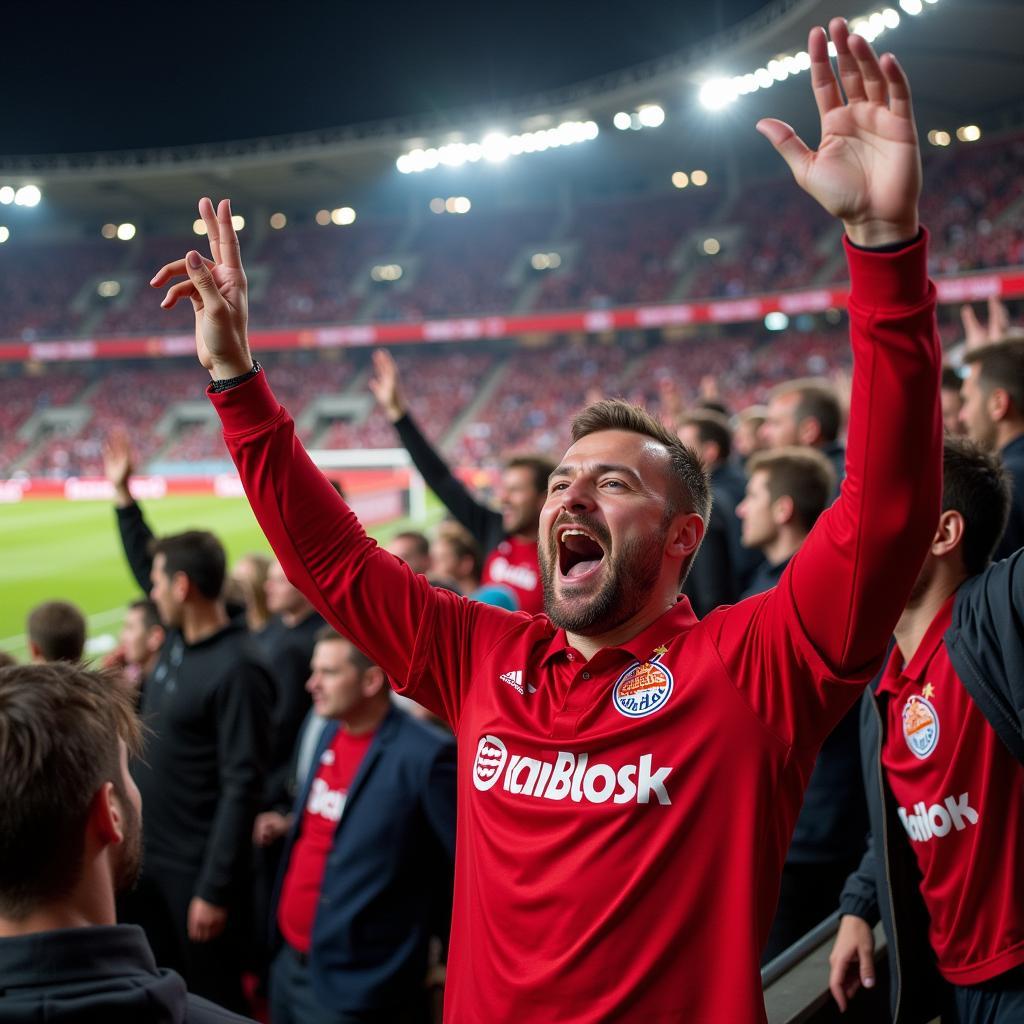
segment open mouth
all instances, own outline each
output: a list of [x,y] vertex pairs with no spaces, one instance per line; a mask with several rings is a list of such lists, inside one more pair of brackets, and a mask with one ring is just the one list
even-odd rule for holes
[[575,526],[566,526],[559,530],[557,538],[559,573],[563,579],[577,581],[597,571],[604,559],[605,553],[600,543],[587,531]]

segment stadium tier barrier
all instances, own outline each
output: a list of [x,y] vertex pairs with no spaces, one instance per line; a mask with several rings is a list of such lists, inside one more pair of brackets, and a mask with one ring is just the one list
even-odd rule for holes
[[[658,328],[705,323],[727,324],[756,322],[773,311],[793,315],[847,308],[848,290],[845,284],[739,298],[506,316],[475,316],[397,323],[375,323],[282,330],[255,330],[250,333],[251,346],[257,350],[323,349],[431,342],[471,341],[516,337],[529,334],[582,332],[596,334],[619,330]],[[0,361],[80,361],[109,358],[182,356],[195,352],[193,333],[68,340],[0,342]],[[1024,269],[989,271],[936,278],[939,303],[947,304],[984,301],[991,297],[1010,299],[1024,296]]]

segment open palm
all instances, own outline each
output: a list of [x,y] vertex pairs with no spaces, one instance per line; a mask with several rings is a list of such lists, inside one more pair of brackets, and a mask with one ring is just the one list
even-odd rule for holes
[[774,119],[761,120],[757,128],[769,139],[789,165],[797,182],[830,213],[844,221],[851,240],[872,246],[906,239],[917,232],[917,206],[921,188],[920,154],[906,77],[890,53],[879,61],[865,38],[850,34],[844,20],[835,18],[830,25],[846,103],[829,60],[827,39],[822,29],[814,29],[808,39],[812,84],[821,119],[821,140],[817,151],[810,150],[789,125]]

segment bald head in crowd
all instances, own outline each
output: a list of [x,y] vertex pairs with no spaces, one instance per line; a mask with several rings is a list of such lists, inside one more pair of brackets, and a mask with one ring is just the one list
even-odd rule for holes
[[29,613],[26,629],[31,657],[34,662],[79,662],[84,652],[86,637],[86,622],[83,614],[75,605],[64,601],[48,601],[37,606]]

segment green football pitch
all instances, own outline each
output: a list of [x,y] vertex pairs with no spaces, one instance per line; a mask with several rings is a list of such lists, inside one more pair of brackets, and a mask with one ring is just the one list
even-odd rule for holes
[[[125,604],[140,595],[124,560],[112,505],[102,502],[69,502],[56,500],[0,505],[0,648],[22,661],[27,655],[23,630],[28,612],[39,602],[57,598],[75,602],[88,618],[90,650],[101,651],[117,636]],[[220,537],[227,549],[229,564],[245,552],[270,550],[245,499],[173,497],[143,503],[144,512],[155,533],[164,534],[192,528],[210,529]],[[400,520],[369,531],[381,539],[410,526],[409,520]],[[432,501],[430,520],[436,521],[440,509]]]

